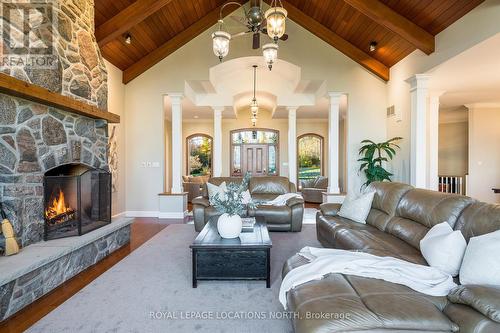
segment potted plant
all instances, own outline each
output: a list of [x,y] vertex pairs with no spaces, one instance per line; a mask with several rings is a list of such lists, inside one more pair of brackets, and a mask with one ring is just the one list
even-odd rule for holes
[[389,172],[383,167],[383,163],[393,159],[396,154],[396,148],[401,148],[395,142],[402,140],[402,137],[396,137],[381,143],[376,143],[370,140],[364,140],[360,143],[364,144],[359,151],[359,155],[363,157],[357,160],[362,162],[359,171],[364,171],[367,179],[363,186],[367,186],[373,182],[378,181],[391,181],[391,177],[393,174]]
[[251,198],[250,194],[247,190],[251,176],[248,172],[243,179],[242,184],[229,183],[223,195],[216,194],[211,200],[211,204],[218,212],[222,214],[218,219],[217,226],[220,237],[230,239],[239,237],[242,229],[242,224],[241,215],[245,214],[247,208],[254,209],[255,205]]

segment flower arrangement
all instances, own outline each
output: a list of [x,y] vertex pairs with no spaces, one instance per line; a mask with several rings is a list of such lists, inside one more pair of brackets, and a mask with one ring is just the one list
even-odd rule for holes
[[231,216],[237,215],[239,216],[243,215],[248,208],[255,210],[256,206],[252,199],[248,190],[251,174],[247,173],[244,177],[241,184],[229,183],[223,195],[216,194],[211,200],[211,204],[219,213]]

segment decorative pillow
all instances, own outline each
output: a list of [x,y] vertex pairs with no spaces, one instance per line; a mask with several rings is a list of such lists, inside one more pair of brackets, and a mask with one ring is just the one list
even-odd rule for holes
[[366,224],[366,219],[369,214],[375,193],[375,191],[362,194],[358,197],[351,195],[347,195],[338,213],[339,216],[350,219],[354,221],[359,223]]
[[470,238],[460,270],[460,284],[475,284],[500,286],[500,258],[498,254],[500,253],[500,230],[494,232],[475,237]]
[[443,222],[431,228],[420,242],[420,249],[424,258],[425,258],[429,265],[453,276],[457,276],[459,272],[462,261],[467,245],[466,241],[459,229],[455,232],[447,222]]
[[222,182],[219,186],[209,183],[207,183],[207,187],[209,199],[209,201],[212,201],[215,196],[215,195],[219,194],[219,198],[223,201],[225,200],[225,193],[227,189],[226,184],[226,182]]

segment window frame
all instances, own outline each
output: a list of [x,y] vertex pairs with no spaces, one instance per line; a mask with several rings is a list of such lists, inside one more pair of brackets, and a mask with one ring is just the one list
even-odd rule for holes
[[300,185],[301,179],[299,178],[300,172],[300,167],[299,163],[300,159],[300,140],[304,138],[304,137],[308,137],[310,136],[318,138],[320,141],[320,159],[321,157],[320,166],[320,176],[324,176],[324,158],[325,160],[324,138],[322,135],[315,133],[310,132],[312,133],[306,133],[301,135],[297,137],[297,140],[296,145],[297,143],[296,159],[297,166],[296,177],[297,181]]
[[213,137],[207,134],[203,133],[195,133],[186,137],[186,176],[191,176],[190,169],[189,161],[190,153],[190,148],[189,141],[194,138],[197,137],[202,137],[207,138],[209,139],[211,143],[210,156],[210,172],[209,176],[211,177],[213,174],[213,143],[214,145]]

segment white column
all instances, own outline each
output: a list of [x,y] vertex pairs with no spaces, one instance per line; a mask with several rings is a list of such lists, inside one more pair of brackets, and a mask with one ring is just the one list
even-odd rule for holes
[[213,167],[212,173],[213,177],[222,177],[222,165],[223,161],[222,154],[222,114],[224,107],[217,106],[219,107],[213,107],[214,115],[214,120],[213,131],[214,135],[213,142],[213,154],[212,169]]
[[169,95],[171,102],[171,111],[172,129],[172,138],[171,142],[172,146],[171,152],[172,152],[172,186],[171,193],[179,193],[183,192],[182,183],[182,168],[183,154],[182,149],[183,145],[182,140],[182,101],[183,95],[179,93],[171,93],[167,95]]
[[428,184],[427,188],[433,190],[437,191],[439,187],[439,173],[438,169],[439,163],[439,107],[440,105],[439,100],[444,91],[434,91],[430,93],[429,100],[429,114],[428,124],[429,128],[428,135]]
[[328,190],[329,194],[340,194],[339,181],[339,132],[340,110],[340,106],[342,93],[334,92],[329,92],[330,106],[328,117],[328,133],[329,137],[328,144],[328,159],[329,163],[328,172],[328,179],[329,183]]
[[297,124],[296,115],[297,107],[287,107],[288,113],[288,160],[289,180],[298,186],[297,173]]
[[427,120],[428,98],[428,86],[429,76],[424,74],[417,74],[406,81],[410,84],[411,108],[411,151],[410,174],[411,185],[412,185],[418,188],[427,188]]

